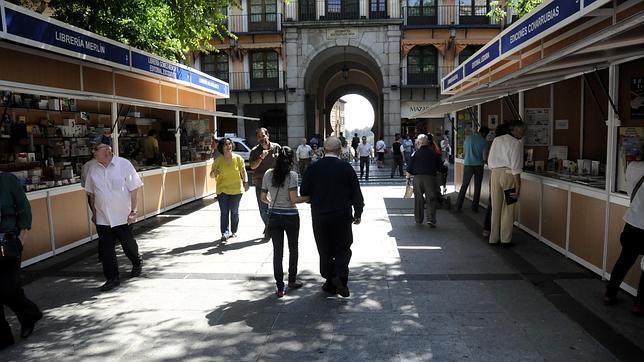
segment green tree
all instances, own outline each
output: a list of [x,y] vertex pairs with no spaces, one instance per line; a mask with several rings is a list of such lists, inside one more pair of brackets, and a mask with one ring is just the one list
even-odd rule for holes
[[499,0],[495,1],[491,1],[490,6],[491,10],[487,15],[492,18],[500,22],[506,19],[507,15],[507,9],[511,8],[519,17],[521,17],[533,10],[543,2],[543,0]]
[[186,54],[196,52],[210,52],[215,49],[211,42],[213,38],[236,38],[227,28],[225,10],[229,5],[238,6],[236,0],[73,0],[12,0],[16,3],[51,16],[56,19],[171,60],[186,61]]

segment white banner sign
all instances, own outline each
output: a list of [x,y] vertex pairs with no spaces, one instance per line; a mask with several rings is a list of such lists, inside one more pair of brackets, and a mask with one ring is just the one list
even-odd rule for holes
[[[418,117],[418,115],[426,111],[431,106],[435,105],[437,102],[401,102],[401,118],[413,119]],[[425,116],[420,118],[427,118],[426,114]]]

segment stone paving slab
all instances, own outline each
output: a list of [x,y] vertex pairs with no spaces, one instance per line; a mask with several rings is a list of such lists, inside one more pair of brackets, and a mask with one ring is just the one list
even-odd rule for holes
[[[553,295],[586,302],[602,289],[603,283],[550,249],[534,241],[510,250],[489,247],[479,235],[480,227],[470,214],[439,210],[439,227],[415,226],[410,201],[401,199],[403,186],[364,186],[367,205],[362,224],[355,227],[349,298],[331,296],[319,290],[323,281],[318,272],[318,260],[307,204],[300,210],[299,277],[306,285],[277,300],[272,275],[272,244],[258,241],[262,229],[252,192],[242,198],[239,237],[224,243],[218,242],[218,205],[209,199],[171,211],[166,215],[136,226],[147,231],[137,236],[145,262],[142,278],[128,279],[129,263],[123,256],[118,257],[124,279],[120,288],[104,294],[95,289],[102,283],[101,268],[97,261],[94,242],[81,248],[85,256],[60,268],[33,266],[41,275],[26,286],[26,292],[42,307],[46,315],[30,338],[0,353],[0,359],[10,361],[40,360],[217,361],[425,361],[616,360],[610,345],[603,345],[579,323],[553,303]],[[608,322],[620,321],[619,338],[628,342],[641,335],[641,324],[618,310],[605,310],[595,304],[589,309]],[[547,282],[564,289],[543,288]]]

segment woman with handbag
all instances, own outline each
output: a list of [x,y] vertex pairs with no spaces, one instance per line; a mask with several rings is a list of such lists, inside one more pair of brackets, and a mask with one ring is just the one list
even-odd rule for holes
[[30,205],[21,184],[13,174],[0,172],[0,350],[13,344],[14,340],[10,326],[4,317],[4,305],[8,306],[16,315],[21,325],[21,331],[20,335],[23,339],[30,336],[37,321],[41,319],[43,315],[37,306],[26,297],[20,281],[21,254],[23,248],[22,241],[26,233],[31,227],[32,218]]
[[[631,202],[629,207],[624,216],[625,225],[620,237],[620,241],[622,248],[620,255],[613,268],[609,282],[607,286],[604,298],[604,304],[609,305],[617,304],[617,295],[620,285],[628,272],[639,256],[644,254],[644,185],[644,144],[640,153],[640,161],[632,161],[628,166],[626,172],[626,179]],[[632,308],[633,315],[644,315],[644,268],[641,272],[638,290],[636,298]]]
[[221,156],[215,159],[212,165],[210,176],[216,179],[217,189],[217,198],[220,209],[220,228],[222,236],[220,240],[225,241],[231,237],[235,237],[238,229],[239,219],[239,206],[243,192],[248,191],[249,187],[244,161],[242,157],[232,152],[234,142],[229,138],[224,138],[218,143],[218,148]]
[[293,151],[288,146],[284,146],[279,153],[276,162],[275,168],[267,170],[263,178],[261,193],[261,201],[269,205],[269,211],[268,232],[272,240],[274,253],[273,262],[274,275],[277,289],[276,294],[279,299],[285,295],[285,285],[283,279],[283,268],[282,264],[284,244],[284,233],[286,233],[288,240],[289,257],[288,280],[288,290],[302,288],[302,283],[297,281],[298,244],[300,221],[296,203],[308,202],[309,198],[298,196],[298,174],[293,170]]

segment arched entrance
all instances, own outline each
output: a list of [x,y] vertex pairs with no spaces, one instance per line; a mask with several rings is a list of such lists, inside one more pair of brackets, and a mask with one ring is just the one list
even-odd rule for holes
[[371,131],[377,136],[382,135],[384,130],[383,103],[383,75],[380,68],[376,62],[365,50],[352,46],[334,46],[321,51],[310,61],[304,76],[305,102],[305,131],[308,138],[315,133],[325,136],[331,134],[331,127],[329,122],[331,110],[336,101],[346,94],[359,94],[366,98],[371,104],[374,111],[374,124]]

